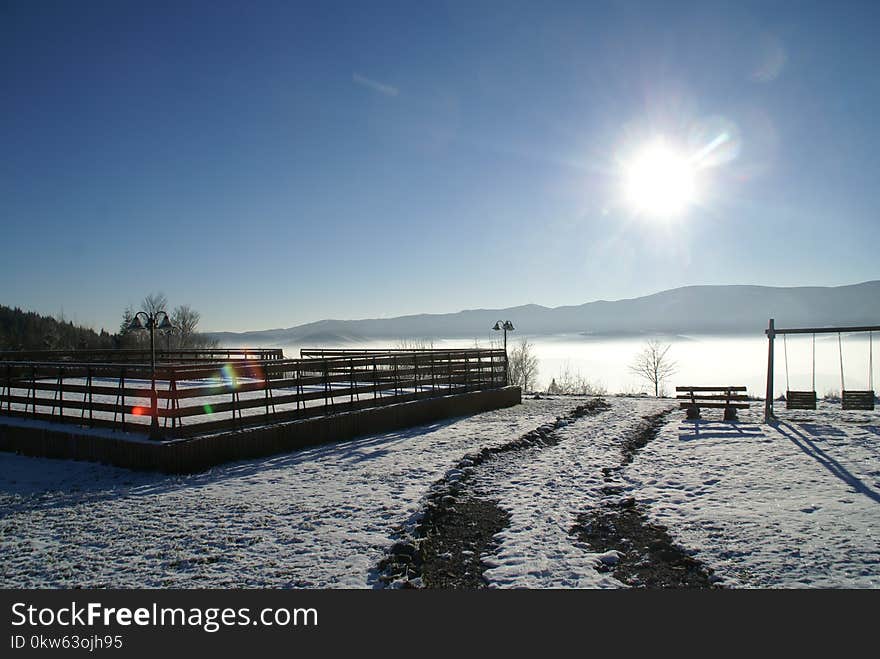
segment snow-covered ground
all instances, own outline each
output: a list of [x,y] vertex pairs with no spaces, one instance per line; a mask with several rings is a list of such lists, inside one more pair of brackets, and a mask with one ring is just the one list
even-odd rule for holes
[[416,512],[427,489],[467,451],[503,443],[561,415],[573,405],[568,400],[526,400],[523,405],[410,430],[374,436],[270,458],[234,463],[192,476],[170,476],[136,472],[94,464],[0,454],[0,587],[139,587],[370,587],[372,570],[390,544],[392,533]]
[[[135,472],[99,465],[0,454],[0,587],[141,586],[162,587],[372,587],[377,583],[372,571],[392,542],[395,530],[413,519],[430,487],[466,453],[510,441],[572,409],[579,399],[525,400],[523,405],[424,427],[269,458],[235,463],[192,476],[169,476]],[[658,435],[614,479],[646,507],[650,519],[665,525],[675,540],[714,570],[727,585],[748,587],[797,586],[880,587],[880,413],[847,414],[826,405],[771,426],[758,424],[759,404],[738,423],[722,423],[719,412],[706,412],[707,421],[687,422],[676,409]],[[598,504],[604,468],[621,465],[620,440],[637,428],[644,416],[672,406],[672,402],[609,397],[610,410],[578,419],[556,431],[557,445],[498,454],[475,469],[468,486],[477,495],[493,499],[512,514],[485,575],[494,587],[620,587],[611,576],[594,570],[599,557],[570,533],[576,515]]]
[[689,422],[676,415],[623,473],[633,496],[647,504],[651,519],[669,527],[670,534],[684,547],[700,550],[696,557],[711,566],[727,585],[743,587],[821,587],[880,588],[880,413],[842,412],[838,406],[820,402],[817,412],[781,413],[780,424],[759,424],[761,409],[755,405],[735,424],[712,420],[721,414],[706,413],[704,421]]
[[491,587],[546,588],[569,588],[620,587],[621,583],[593,569],[600,557],[570,534],[576,515],[595,506],[602,495],[600,489],[607,484],[603,478],[602,467],[618,467],[621,462],[621,438],[635,432],[646,416],[672,407],[668,400],[611,398],[612,408],[593,416],[584,417],[556,431],[557,445],[506,454],[482,465],[473,478],[474,491],[478,496],[497,500],[500,506],[511,513],[511,525],[497,536],[500,542],[499,551],[483,560],[491,567],[484,574]]

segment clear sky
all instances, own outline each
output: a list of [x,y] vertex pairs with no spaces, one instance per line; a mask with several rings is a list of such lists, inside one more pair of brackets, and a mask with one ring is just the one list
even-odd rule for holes
[[[0,302],[116,329],[123,308],[155,290],[201,311],[203,329],[237,330],[285,327],[318,319],[376,317],[535,303],[551,306],[630,297],[688,284],[838,285],[880,278],[880,146],[879,3],[833,2],[469,2],[13,2],[1,0],[0,22]],[[658,217],[629,198],[628,177],[644,146],[659,142],[685,155],[694,174],[680,207]]]

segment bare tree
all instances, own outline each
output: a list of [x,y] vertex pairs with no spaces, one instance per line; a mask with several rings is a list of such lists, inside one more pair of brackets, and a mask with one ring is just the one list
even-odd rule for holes
[[647,343],[641,352],[636,356],[634,362],[628,367],[632,372],[654,385],[655,397],[659,397],[661,384],[672,375],[677,372],[677,364],[667,356],[672,344],[663,344],[659,340],[653,339]]
[[122,347],[146,347],[149,342],[149,337],[148,333],[131,330],[130,325],[137,312],[144,311],[153,314],[157,312],[166,310],[168,303],[167,298],[162,292],[148,294],[142,301],[139,308],[133,308],[130,304],[124,310],[118,336],[118,345]]
[[425,350],[434,348],[434,340],[431,338],[413,339],[401,338],[396,341],[395,347],[404,350]]
[[[200,320],[200,313],[188,305],[181,305],[170,311],[167,297],[161,292],[148,294],[141,302],[141,310],[154,314],[160,311],[167,312],[174,329],[156,346],[161,345],[166,349],[172,349],[172,340],[178,349],[187,348],[213,348],[219,345],[218,341],[197,331],[197,327]],[[134,331],[128,329],[136,311],[129,305],[125,310],[118,337],[118,344],[124,347],[143,347],[149,342],[149,333]]]
[[581,374],[579,370],[573,371],[569,362],[566,361],[559,371],[558,375],[554,377],[548,389],[548,393],[578,395],[605,395],[607,392],[606,388],[599,382],[592,382]]
[[196,328],[200,320],[200,313],[192,308],[188,305],[180,305],[174,309],[171,315],[171,321],[174,327],[174,331],[177,335],[180,348],[184,348],[191,347],[196,333]]
[[508,359],[508,376],[509,384],[522,387],[523,392],[528,392],[534,385],[538,376],[538,358],[533,354],[534,345],[528,342],[527,338],[523,338],[516,347],[511,350]]
[[168,298],[161,292],[156,293],[150,293],[142,300],[142,310],[150,314],[154,314],[160,311],[167,311],[168,303]]

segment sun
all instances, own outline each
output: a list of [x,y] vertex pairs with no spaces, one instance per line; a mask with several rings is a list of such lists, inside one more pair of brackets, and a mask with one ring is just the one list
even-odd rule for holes
[[637,214],[653,218],[666,219],[681,215],[696,199],[696,172],[691,160],[664,140],[659,139],[642,148],[631,161],[625,164],[624,173],[624,193],[627,203]]

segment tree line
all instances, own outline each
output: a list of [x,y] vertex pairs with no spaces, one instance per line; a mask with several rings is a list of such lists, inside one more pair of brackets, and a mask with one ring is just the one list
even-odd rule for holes
[[86,349],[108,349],[117,347],[114,336],[103,329],[96,333],[93,329],[75,325],[61,314],[57,317],[45,316],[32,311],[0,305],[0,350],[63,350]]
[[129,329],[137,310],[153,313],[160,311],[167,313],[173,326],[171,332],[159,332],[156,337],[156,347],[160,350],[194,349],[218,347],[218,341],[197,331],[200,313],[186,304],[171,309],[166,296],[161,293],[151,293],[144,298],[139,308],[128,307],[124,310],[118,331],[114,335],[102,328],[97,332],[93,329],[77,325],[65,318],[63,313],[53,317],[15,307],[0,305],[0,350],[68,350],[91,349],[143,348],[149,346],[149,332]]

